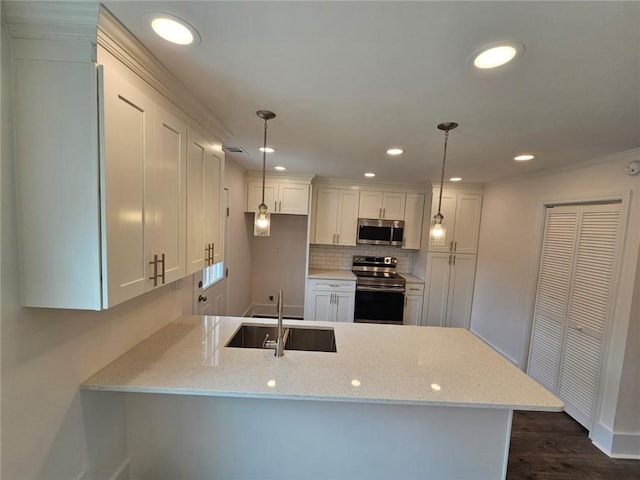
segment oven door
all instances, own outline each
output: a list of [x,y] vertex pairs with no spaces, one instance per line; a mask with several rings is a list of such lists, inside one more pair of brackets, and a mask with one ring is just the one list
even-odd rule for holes
[[374,323],[395,324],[402,325],[403,321],[404,299],[404,291],[395,290],[384,287],[375,287],[356,287],[355,302],[354,322],[359,323]]

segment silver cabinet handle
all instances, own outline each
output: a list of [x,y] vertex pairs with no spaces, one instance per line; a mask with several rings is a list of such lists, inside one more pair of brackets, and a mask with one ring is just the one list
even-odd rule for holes
[[165,282],[165,275],[166,271],[165,266],[165,255],[163,252],[161,255],[161,260],[159,260],[162,264],[162,274],[160,275],[162,279],[162,283],[164,286]]
[[456,255],[453,255],[453,259],[452,263],[455,267]]
[[282,203],[280,199],[279,204],[278,210],[280,213],[282,209],[281,207],[281,203]]
[[404,306],[407,306],[407,298],[405,295],[404,302]]
[[455,253],[457,250],[457,241],[454,241],[454,245],[453,250]]
[[455,242],[451,241],[450,244],[450,251],[453,251],[453,243]]
[[208,266],[209,256],[209,244],[207,244],[205,248],[205,266]]
[[153,266],[153,276],[148,279],[153,280],[154,284],[152,285],[155,287],[157,286],[158,274],[158,267],[157,262],[158,264],[158,258],[157,254],[154,254],[153,260],[148,263]]
[[448,262],[449,265],[451,265],[452,257],[452,255],[449,255]]
[[214,261],[215,243],[214,241],[211,245],[211,251],[210,256],[211,254],[210,264],[213,265]]
[[382,208],[379,208],[379,218],[382,218]]
[[274,200],[274,213],[277,213],[277,201]]
[[383,208],[382,218],[386,218],[386,208]]
[[339,245],[340,235],[339,233],[335,234],[337,235],[336,238],[336,243],[338,243]]

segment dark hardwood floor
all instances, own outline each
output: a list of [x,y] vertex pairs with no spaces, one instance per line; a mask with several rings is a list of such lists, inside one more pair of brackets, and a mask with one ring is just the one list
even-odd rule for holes
[[640,480],[640,460],[623,460],[610,458],[593,445],[585,429],[565,413],[531,412],[514,412],[511,441],[508,461],[507,480],[544,480],[548,479],[605,480]]

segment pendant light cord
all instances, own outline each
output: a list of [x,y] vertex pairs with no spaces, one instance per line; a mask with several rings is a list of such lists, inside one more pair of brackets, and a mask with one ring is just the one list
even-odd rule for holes
[[445,165],[448,139],[449,135],[449,129],[445,130],[445,135],[444,150],[442,166],[439,197],[438,211],[438,215],[441,215],[441,206],[443,190],[443,186],[445,170]]
[[264,128],[263,151],[263,161],[262,184],[262,200],[261,205],[265,205],[264,201],[265,195],[265,182],[266,160],[266,154],[267,132],[267,119],[265,119],[264,124]]

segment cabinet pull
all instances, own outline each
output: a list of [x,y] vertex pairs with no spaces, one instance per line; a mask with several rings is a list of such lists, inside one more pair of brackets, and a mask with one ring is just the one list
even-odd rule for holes
[[210,255],[210,265],[212,265],[214,264],[215,246],[215,242],[212,242],[211,246]]
[[405,295],[404,302],[404,306],[407,306],[407,298]]
[[382,208],[379,208],[379,218],[382,218]]
[[382,218],[386,218],[386,208],[383,208]]
[[277,203],[279,203],[278,207],[278,211],[281,212],[282,208],[281,210],[281,200]]
[[205,248],[205,266],[208,266],[209,264],[209,256],[210,258],[209,252],[210,244],[207,244]]
[[157,269],[158,258],[157,254],[154,254],[153,260],[148,263],[153,266],[153,276],[148,279],[153,280],[154,284],[153,285],[155,288],[157,285],[157,280],[158,276]]
[[454,245],[453,250],[455,252],[457,252],[457,241],[454,241]]
[[337,233],[336,236],[336,243],[339,244],[339,237],[340,239],[339,235],[341,234]]
[[449,255],[448,262],[449,265],[451,265],[451,259],[452,255]]
[[160,275],[162,279],[162,283],[164,286],[165,282],[165,255],[166,254],[162,253],[160,262],[162,263],[162,274]]
[[451,241],[450,244],[450,251],[453,251],[453,243],[455,242]]
[[452,263],[455,267],[456,255],[453,255],[453,259]]

